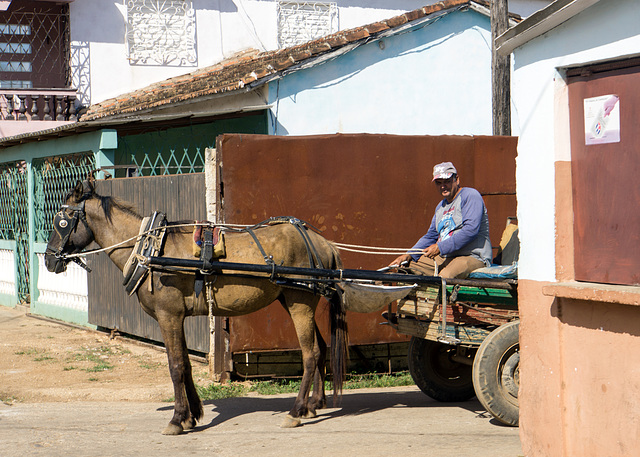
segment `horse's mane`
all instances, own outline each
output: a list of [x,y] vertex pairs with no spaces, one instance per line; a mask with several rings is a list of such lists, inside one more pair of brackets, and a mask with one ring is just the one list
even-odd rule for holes
[[94,194],[94,197],[100,200],[100,204],[103,209],[106,219],[110,222],[113,214],[113,209],[118,209],[128,214],[132,215],[141,220],[142,216],[139,214],[134,206],[111,196],[101,196],[97,194]]
[[[114,209],[119,209],[128,214],[132,215],[141,220],[142,217],[134,206],[119,199],[111,196],[101,196],[94,191],[92,192],[85,192],[77,202],[80,203],[91,198],[95,198],[100,201],[100,205],[104,212],[105,218],[111,223]],[[73,195],[73,191],[70,191],[65,198],[65,202]]]

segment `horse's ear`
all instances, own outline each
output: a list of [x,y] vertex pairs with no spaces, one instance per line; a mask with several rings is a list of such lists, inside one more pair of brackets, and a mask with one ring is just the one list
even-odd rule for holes
[[83,195],[84,193],[84,187],[83,182],[79,181],[77,181],[77,183],[73,190],[72,195],[73,199],[77,201],[79,201]]
[[95,178],[91,172],[87,177],[87,178],[84,182],[84,193],[87,194],[93,194],[95,189]]

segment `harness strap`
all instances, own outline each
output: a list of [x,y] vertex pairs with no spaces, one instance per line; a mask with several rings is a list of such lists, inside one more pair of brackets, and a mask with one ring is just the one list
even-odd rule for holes
[[156,256],[162,249],[166,232],[166,219],[164,214],[156,211],[152,216],[144,218],[141,224],[140,231],[141,236],[136,243],[127,262],[123,271],[124,278],[123,284],[129,296],[135,293],[150,271],[150,267],[142,263],[148,256]]
[[264,260],[269,265],[276,263],[273,260],[272,256],[267,255],[257,237],[254,232],[253,227],[249,227],[244,230],[251,235],[260,251],[263,256]]
[[[265,222],[269,225],[284,223],[289,223],[294,226],[302,238],[306,248],[309,260],[309,264],[311,268],[318,268],[325,269],[322,261],[310,237],[305,223],[299,219],[292,217],[280,217],[276,218],[270,218],[268,221],[243,229],[252,236],[266,263],[272,267],[272,272],[270,278],[272,282],[285,286],[297,288],[302,286],[298,283],[290,281],[277,281],[276,264],[272,256],[267,255],[253,230],[259,227],[264,226]],[[314,282],[312,287],[307,285],[303,287],[306,291],[310,289],[314,293],[327,296],[331,293],[321,284]]]
[[297,230],[303,239],[306,246],[309,259],[309,263],[312,268],[320,268],[324,269],[324,266],[315,248],[315,245],[311,241],[306,228],[303,222],[295,218],[291,218],[289,221]]

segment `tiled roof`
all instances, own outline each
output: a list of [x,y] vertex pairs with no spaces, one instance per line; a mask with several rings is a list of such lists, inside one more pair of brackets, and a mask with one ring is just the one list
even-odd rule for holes
[[[246,51],[212,66],[200,69],[192,73],[168,79],[151,85],[145,88],[113,98],[91,106],[81,121],[89,121],[130,116],[140,112],[163,107],[193,99],[242,90],[253,84],[264,82],[286,70],[312,59],[336,51],[348,45],[363,41],[428,16],[467,6],[490,7],[486,0],[445,0],[435,4],[423,7],[386,20],[355,28],[341,31],[331,35],[289,48],[259,53],[255,50]],[[521,18],[512,15],[517,21]]]

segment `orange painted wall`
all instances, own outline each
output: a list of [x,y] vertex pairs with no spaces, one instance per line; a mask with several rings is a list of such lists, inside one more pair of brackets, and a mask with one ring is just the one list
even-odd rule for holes
[[545,295],[547,283],[521,280],[519,284],[519,304],[521,316],[520,337],[521,352],[520,431],[524,454],[528,456],[634,456],[640,452],[640,310],[636,305],[552,297]]
[[520,365],[520,433],[524,454],[529,457],[538,456],[596,457],[640,455],[640,293],[632,286],[601,286],[574,282],[573,248],[573,208],[571,200],[571,162],[556,162],[556,251],[555,260],[557,283],[551,283],[519,279],[519,295],[521,360]]

